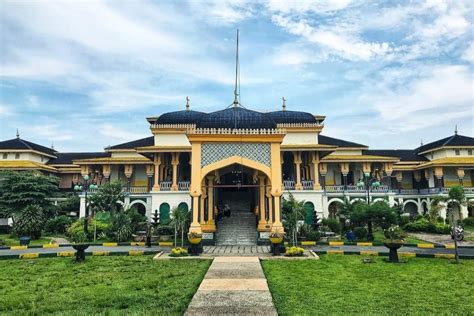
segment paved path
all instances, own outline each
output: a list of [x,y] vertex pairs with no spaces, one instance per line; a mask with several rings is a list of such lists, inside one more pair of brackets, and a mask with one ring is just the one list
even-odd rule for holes
[[195,294],[191,302],[185,315],[217,315],[222,314],[245,315],[277,315],[267,283],[259,259],[255,256],[250,257],[242,256],[237,257],[216,257],[213,261],[198,290]]

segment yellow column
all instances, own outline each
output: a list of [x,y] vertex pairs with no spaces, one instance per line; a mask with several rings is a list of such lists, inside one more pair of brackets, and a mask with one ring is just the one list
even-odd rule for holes
[[208,221],[202,226],[202,230],[206,232],[215,232],[216,228],[214,220],[214,186],[213,188],[214,182],[214,176],[212,175],[207,177],[208,183],[207,198],[208,196]]
[[443,169],[443,167],[435,167],[434,170],[435,177],[437,182],[436,187],[442,187]]
[[177,181],[178,175],[177,176],[178,171],[179,159],[180,153],[178,152],[176,153],[172,153],[172,162],[171,160],[172,166],[172,183],[171,190],[174,191],[178,191],[178,185]]
[[111,166],[107,164],[102,166],[102,173],[104,177],[106,180],[106,182],[109,178],[111,173]]
[[267,189],[267,192],[265,196],[267,200],[268,208],[268,213],[269,213],[268,217],[268,221],[270,224],[271,226],[273,223],[273,205],[271,192],[271,188],[269,186]]
[[457,170],[457,174],[459,181],[460,185],[463,185],[463,179],[465,176],[465,170],[462,168],[458,168]]
[[369,177],[371,172],[371,162],[364,162],[362,163],[363,171],[364,175],[367,177]]
[[301,182],[301,162],[302,164],[301,156],[301,152],[297,151],[295,152],[293,152],[294,158],[294,162],[296,170],[296,180],[295,189],[298,190],[302,190],[303,188]]
[[271,168],[272,172],[271,184],[271,194],[274,199],[274,217],[273,221],[272,230],[280,232],[284,232],[284,229],[280,219],[281,207],[279,198],[282,194],[282,176],[280,156],[280,143],[271,143],[271,151],[272,163]]
[[313,168],[312,168],[314,173],[313,174],[314,179],[313,180],[314,182],[313,186],[313,190],[320,190],[321,188],[319,177],[319,166],[318,168],[319,162],[319,153],[317,152],[313,152],[312,155],[312,160]]
[[268,230],[267,227],[268,223],[265,217],[265,201],[266,197],[265,186],[265,176],[263,175],[259,175],[259,216],[258,231],[264,231]]
[[161,155],[162,154],[156,153],[154,157],[154,184],[152,190],[153,191],[159,191],[160,189],[160,173]]
[[201,187],[201,143],[197,142],[192,142],[192,147],[191,162],[192,160],[191,169],[191,175],[190,194],[193,199],[193,209],[192,207],[193,214],[193,218],[190,227],[191,232],[201,233],[202,231],[201,226],[198,220],[199,200],[201,193],[202,188]]
[[203,231],[204,229],[204,224],[206,223],[204,214],[205,212],[205,200],[207,197],[207,191],[205,187],[203,187],[202,192],[200,199],[200,223],[202,227]]

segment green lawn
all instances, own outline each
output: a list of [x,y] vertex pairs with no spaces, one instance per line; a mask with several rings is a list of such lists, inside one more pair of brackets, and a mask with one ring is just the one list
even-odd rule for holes
[[460,265],[456,265],[445,259],[429,259],[411,258],[407,263],[397,264],[385,263],[382,258],[374,257],[375,263],[365,264],[361,262],[362,256],[323,255],[319,261],[308,260],[304,261],[263,261],[262,263],[278,313],[285,315],[303,314],[310,315],[347,315],[366,314],[380,315],[431,314],[472,315],[474,310],[474,261],[463,260]]
[[0,314],[35,314],[40,315],[46,313],[71,314],[80,314],[84,315],[101,313],[114,314],[151,314],[162,315],[183,314],[211,263],[207,260],[187,260],[153,261],[151,256],[121,257],[111,257],[88,257],[84,263],[77,264],[70,258],[51,258],[28,260],[0,260]]
[[[20,244],[19,239],[18,237],[10,235],[11,234],[0,234],[0,245],[9,246],[17,246]],[[41,237],[43,238],[41,238],[37,240],[32,240],[30,241],[30,245],[38,245],[49,244],[51,240],[51,239]]]

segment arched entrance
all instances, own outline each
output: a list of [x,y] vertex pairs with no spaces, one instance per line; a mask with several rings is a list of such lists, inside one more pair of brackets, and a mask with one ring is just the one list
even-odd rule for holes
[[[255,169],[236,163],[235,163],[210,172],[204,178],[202,190],[203,194],[201,198],[200,208],[200,222],[204,231],[212,229],[212,224],[216,229],[216,244],[221,245],[255,245],[258,237],[257,229],[259,221],[268,221],[268,212],[263,213],[264,218],[261,218],[259,210],[261,206],[266,207],[267,203],[267,186],[266,177]],[[260,203],[261,198],[265,200]]]
[[309,225],[313,224],[314,220],[314,204],[311,202],[306,202],[304,205],[305,214],[305,218],[304,220],[305,224],[309,224]]
[[163,225],[168,225],[170,221],[170,205],[167,203],[162,203],[159,208],[160,220],[160,224]]

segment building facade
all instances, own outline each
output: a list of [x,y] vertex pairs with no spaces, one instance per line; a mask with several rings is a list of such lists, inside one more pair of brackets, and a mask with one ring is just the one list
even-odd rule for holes
[[[370,149],[364,145],[322,135],[325,117],[304,112],[287,110],[284,102],[281,110],[265,113],[249,110],[235,102],[232,106],[220,111],[205,113],[191,110],[188,103],[186,109],[148,118],[152,136],[109,147],[104,152],[64,153],[18,138],[0,142],[0,170],[37,170],[60,177],[60,190],[70,190],[87,175],[99,186],[110,181],[120,181],[128,194],[125,203],[127,207],[133,207],[150,217],[156,210],[162,219],[169,218],[170,211],[177,206],[192,210],[191,231],[208,233],[211,237],[219,228],[218,214],[225,205],[236,199],[246,200],[256,219],[256,228],[263,236],[271,230],[283,230],[281,219],[281,198],[291,193],[299,200],[305,200],[308,213],[315,211],[322,217],[331,217],[337,214],[338,203],[347,198],[352,203],[363,200],[385,200],[392,205],[398,204],[410,215],[423,214],[429,210],[432,197],[439,194],[446,194],[450,186],[462,184],[469,200],[474,200],[474,138],[456,134],[421,146],[415,149],[397,150],[382,150]],[[471,207],[458,206],[463,217],[474,216]],[[85,203],[82,199],[80,215],[85,215]]]

